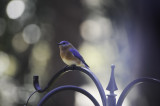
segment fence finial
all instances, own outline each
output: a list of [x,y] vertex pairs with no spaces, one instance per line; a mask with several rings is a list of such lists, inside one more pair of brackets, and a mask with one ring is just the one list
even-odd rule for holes
[[108,96],[108,102],[107,106],[116,106],[116,97],[115,99],[116,95],[115,93],[114,95],[114,91],[118,90],[115,80],[114,73],[115,64],[114,66],[112,63],[111,68],[111,74],[109,83],[106,89],[106,90],[110,91],[110,94],[106,96]]
[[112,93],[117,90],[118,90],[115,80],[114,73],[115,64],[114,66],[112,63],[111,68],[111,75],[109,83],[106,89],[107,90],[111,92]]

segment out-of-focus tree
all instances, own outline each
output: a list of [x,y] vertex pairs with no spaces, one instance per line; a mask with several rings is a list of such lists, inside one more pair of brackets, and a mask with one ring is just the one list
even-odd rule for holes
[[[47,1],[39,0],[40,1],[32,0],[25,1],[21,0],[17,0],[9,1],[2,0],[0,3],[1,10],[0,11],[0,58],[1,76],[0,74],[1,81],[1,85],[4,85],[0,91],[1,97],[0,101],[2,106],[6,105],[9,106],[13,105],[17,106],[25,103],[28,96],[34,89],[32,85],[32,75],[39,75],[40,77],[42,87],[45,86],[52,76],[60,69],[65,66],[61,60],[59,54],[59,50],[57,44],[59,42],[62,40],[68,40],[73,43],[77,47],[82,41],[79,31],[79,26],[83,19],[85,15],[82,6],[80,2],[71,0],[70,1],[60,0]],[[53,96],[53,101],[49,101],[47,105],[70,106],[74,105],[74,92],[67,92],[65,93],[61,93],[54,97]],[[59,85],[64,84],[71,84],[80,85],[84,83],[84,79],[82,75],[74,72],[64,76],[64,77],[53,86],[50,89]],[[36,105],[39,100],[44,94],[31,98],[31,105]]]

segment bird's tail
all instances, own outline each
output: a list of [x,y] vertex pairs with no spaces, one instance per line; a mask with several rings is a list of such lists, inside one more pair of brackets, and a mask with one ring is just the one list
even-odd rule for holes
[[88,70],[89,68],[89,67],[85,62],[84,65]]

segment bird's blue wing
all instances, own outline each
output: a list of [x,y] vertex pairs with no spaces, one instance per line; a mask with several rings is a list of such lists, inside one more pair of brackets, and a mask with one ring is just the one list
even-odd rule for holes
[[86,63],[83,58],[77,50],[73,48],[69,49],[70,52],[72,52],[72,54],[84,63],[86,67],[89,67]]

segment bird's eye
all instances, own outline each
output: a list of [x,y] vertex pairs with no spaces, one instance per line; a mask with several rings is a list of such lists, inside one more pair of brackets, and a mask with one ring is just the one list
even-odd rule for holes
[[65,42],[62,44],[67,44]]

